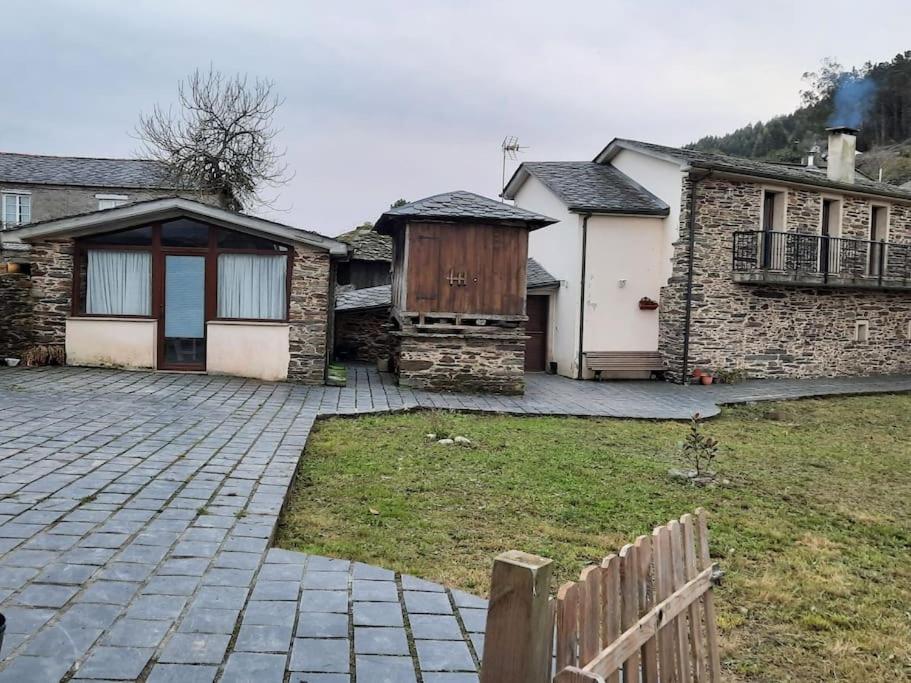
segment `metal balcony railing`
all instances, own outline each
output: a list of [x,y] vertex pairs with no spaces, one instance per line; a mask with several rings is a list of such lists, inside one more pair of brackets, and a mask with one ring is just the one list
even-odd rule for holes
[[793,282],[797,284],[829,284],[835,286],[855,286],[901,288],[911,288],[911,244],[907,244],[786,232],[754,230],[735,232],[733,244],[733,270],[735,280],[758,282]]

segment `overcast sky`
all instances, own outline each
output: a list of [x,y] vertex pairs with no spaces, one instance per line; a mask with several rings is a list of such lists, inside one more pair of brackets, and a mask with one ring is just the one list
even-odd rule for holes
[[833,56],[846,65],[888,59],[911,46],[908,2],[712,2],[568,0],[382,2],[377,0],[290,2],[212,0],[96,1],[6,0],[0,50],[5,85],[0,103],[0,150],[77,156],[131,156],[139,150],[132,132],[140,112],[174,101],[177,81],[199,66],[273,79],[286,101],[277,117],[293,180],[278,191],[270,218],[333,235],[376,217],[400,196],[410,200],[460,188],[495,197],[500,189],[500,142],[506,134],[519,136],[526,160],[589,160],[614,136],[677,145],[791,110],[797,105],[802,72],[815,69],[823,57]]

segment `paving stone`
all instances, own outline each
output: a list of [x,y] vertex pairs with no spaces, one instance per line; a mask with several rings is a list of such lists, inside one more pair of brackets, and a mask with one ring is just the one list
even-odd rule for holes
[[244,609],[243,618],[243,624],[274,625],[280,625],[294,622],[295,612],[297,607],[296,603],[290,602],[259,602],[251,600]]
[[4,607],[3,612],[6,619],[6,631],[10,633],[20,633],[31,634],[38,630],[38,628],[52,618],[55,613],[53,610],[22,607]]
[[116,581],[139,582],[145,581],[155,568],[154,565],[150,565],[120,562],[111,562],[99,571],[98,578],[104,580]]
[[307,562],[307,570],[314,572],[328,571],[333,572],[348,572],[351,564],[349,560],[330,558],[319,556],[310,556]]
[[158,596],[138,596],[129,606],[125,616],[132,619],[166,620],[171,621],[177,618],[186,603],[186,598],[173,596],[166,600]]
[[80,602],[122,605],[128,604],[139,589],[140,583],[113,581],[96,581],[87,587],[80,597]]
[[122,610],[121,606],[75,603],[65,611],[58,623],[68,629],[86,629],[94,628],[107,629],[115,620]]
[[176,595],[189,596],[195,591],[199,584],[200,579],[196,577],[176,576],[155,576],[142,588],[142,594],[155,595]]
[[235,645],[235,651],[270,653],[287,653],[291,640],[293,628],[293,622],[280,625],[261,625],[245,624],[240,628]]
[[404,591],[404,601],[409,614],[452,614],[452,608],[448,596],[444,593],[417,592],[415,591]]
[[170,623],[166,621],[138,620],[134,619],[121,619],[108,631],[103,640],[104,644],[123,647],[154,648],[160,644],[170,627]]
[[478,674],[462,672],[422,672],[422,676],[424,683],[479,683],[479,679]]
[[165,646],[158,660],[162,663],[204,664],[221,664],[230,639],[230,635],[192,633],[174,633]]
[[105,646],[98,646],[92,651],[76,673],[75,678],[82,679],[123,680],[133,680],[137,679],[155,650],[147,649]]
[[455,640],[463,640],[463,634],[455,616],[443,615],[409,614],[409,621],[414,639]]
[[248,683],[253,680],[259,683],[282,683],[284,680],[286,655],[274,654],[235,653],[230,655],[224,672],[219,683]]
[[146,683],[212,683],[217,675],[218,667],[212,666],[173,664],[155,664],[148,678]]
[[59,564],[48,565],[36,578],[35,581],[41,583],[67,584],[70,585],[80,585],[84,583],[98,570],[98,566],[67,564],[65,565]]
[[[0,588],[18,589],[39,573],[38,569],[30,567],[10,567],[4,566],[0,568]],[[50,565],[55,567],[60,565]]]
[[473,633],[483,633],[486,628],[486,624],[487,610],[483,609],[475,609],[466,608],[458,610],[466,630]]
[[[248,570],[217,568],[211,568],[202,577],[202,583],[206,585],[248,587],[252,584],[254,576],[254,570]],[[261,580],[264,578],[261,570],[259,578]]]
[[355,653],[360,654],[393,655],[409,655],[409,649],[406,634],[404,628],[376,627],[356,627],[354,631],[354,641]]
[[298,582],[290,581],[268,581],[258,580],[254,587],[251,599],[263,601],[297,601],[300,585]]
[[452,641],[418,640],[415,644],[421,671],[475,671],[476,666],[468,648],[463,641]]
[[[262,566],[259,573],[258,580],[263,581],[293,581],[300,582],[304,572],[304,566],[292,564],[267,564]],[[229,570],[220,570],[223,571],[231,571]]]
[[441,593],[446,590],[440,585],[415,577],[407,575],[402,575],[401,580],[403,590],[408,591],[413,591],[436,592]]
[[[348,673],[350,668],[349,661],[349,644],[347,640],[341,639],[304,639],[296,638],[293,643],[289,667],[290,671],[299,671],[337,673]],[[373,680],[369,678],[364,680]]]
[[348,612],[348,595],[346,591],[310,590],[302,590],[299,603],[301,612]]
[[194,599],[194,606],[221,609],[239,609],[243,607],[246,601],[248,589],[239,587],[226,587],[202,586],[197,593]]
[[102,629],[98,628],[88,629],[69,629],[58,624],[41,632],[30,641],[24,651],[23,655],[32,655],[42,657],[57,657],[73,663],[87,651],[102,633]]
[[304,589],[335,590],[347,590],[349,581],[348,574],[341,572],[313,572],[308,570],[304,576],[301,584]]
[[255,569],[259,567],[261,555],[255,553],[233,552],[222,551],[215,559],[214,566],[218,567],[240,569]]
[[403,627],[403,620],[401,606],[397,603],[375,603],[357,602],[353,604],[353,622],[355,626],[386,626]]
[[351,683],[351,676],[347,674],[323,673],[299,673],[291,672],[289,680],[290,683]]
[[358,580],[352,581],[352,600],[359,601],[398,602],[399,598],[398,589],[395,583],[390,581]]
[[353,563],[353,572],[352,574],[354,579],[389,581],[394,581],[395,577],[395,573],[391,570],[385,569],[362,563]]
[[379,683],[416,683],[416,677],[412,657],[400,657],[369,655],[357,655],[355,660],[356,664],[356,673],[358,680],[364,680]]
[[341,613],[331,613],[301,612],[298,617],[296,636],[303,638],[344,638],[349,636],[349,615]]
[[460,590],[454,589],[450,591],[455,605],[460,608],[464,607],[486,609],[488,608],[488,600],[470,594]]
[[18,604],[33,607],[60,607],[66,603],[70,598],[78,592],[78,588],[71,586],[66,586],[47,584],[37,584],[33,583],[25,588],[15,599]]
[[188,632],[218,634],[229,634],[233,633],[240,610],[230,610],[192,607],[183,618],[178,629],[181,632]]
[[10,663],[0,674],[0,683],[18,683],[52,681],[59,681],[71,666],[71,662],[59,657],[40,657],[20,655],[13,659]]

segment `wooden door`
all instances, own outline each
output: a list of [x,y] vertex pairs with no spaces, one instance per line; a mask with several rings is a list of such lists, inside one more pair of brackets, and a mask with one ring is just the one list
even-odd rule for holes
[[525,353],[525,370],[530,371],[544,371],[546,366],[548,317],[549,311],[549,296],[528,296],[526,300],[526,310],[528,317],[526,328],[527,339]]

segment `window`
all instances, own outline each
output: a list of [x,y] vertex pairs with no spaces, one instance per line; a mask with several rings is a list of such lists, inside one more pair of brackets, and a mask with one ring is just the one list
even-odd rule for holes
[[854,341],[859,342],[867,342],[869,337],[869,325],[868,321],[857,321],[855,324]]
[[883,243],[888,240],[888,206],[871,206],[870,218],[869,245],[867,271],[868,275],[879,276],[886,257],[886,247]]
[[4,192],[2,195],[2,223],[3,227],[10,227],[28,223],[31,221],[31,197],[29,193],[25,192]]
[[151,246],[152,242],[152,226],[143,226],[126,230],[90,236],[82,239],[82,242],[89,244],[143,246]]
[[785,260],[786,250],[786,242],[782,233],[785,229],[785,193],[780,191],[764,190],[763,195],[761,222],[763,234],[761,257],[762,268],[782,269]]
[[148,316],[151,312],[151,254],[146,251],[122,251],[89,249],[87,253],[86,272],[85,313],[92,315],[125,315]]
[[161,227],[161,238],[163,246],[172,247],[207,247],[209,239],[209,225],[188,219],[179,219],[163,223]]
[[101,210],[114,208],[128,202],[129,198],[127,195],[105,194],[96,194],[95,197],[98,202],[98,209]]
[[820,241],[819,250],[819,271],[824,272],[838,272],[840,263],[840,243],[838,239],[841,233],[841,200],[824,198],[822,204],[822,209],[820,231],[821,237],[828,238]]
[[283,255],[276,256],[255,254],[225,253],[218,256],[218,309],[217,313],[219,318],[232,318],[274,320],[284,319],[286,312],[286,292],[287,256]]

